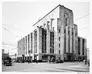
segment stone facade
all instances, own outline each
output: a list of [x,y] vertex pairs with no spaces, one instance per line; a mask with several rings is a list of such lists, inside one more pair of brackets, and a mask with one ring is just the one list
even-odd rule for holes
[[[19,55],[22,55],[29,56],[29,53],[32,58],[32,60],[36,59],[39,60],[43,60],[47,61],[51,59],[52,57],[56,60],[74,60],[78,59],[78,34],[77,25],[74,24],[73,19],[73,14],[72,10],[69,9],[63,6],[59,5],[56,7],[50,12],[37,22],[33,25],[34,30],[33,31],[33,32],[28,35],[21,40],[18,41],[18,51]],[[82,50],[83,45],[86,46],[86,42],[85,40],[84,44],[80,44],[81,46],[80,50],[81,48]],[[80,53],[82,54],[84,51],[81,50]],[[85,49],[86,51],[86,47],[84,47]],[[28,52],[31,51],[31,53]],[[81,40],[80,43],[82,42]],[[23,47],[24,45],[24,49]]]

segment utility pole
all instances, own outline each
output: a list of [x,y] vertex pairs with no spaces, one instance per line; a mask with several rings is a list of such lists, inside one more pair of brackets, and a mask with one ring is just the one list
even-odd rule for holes
[[17,55],[15,52],[15,61],[17,61],[16,55]]

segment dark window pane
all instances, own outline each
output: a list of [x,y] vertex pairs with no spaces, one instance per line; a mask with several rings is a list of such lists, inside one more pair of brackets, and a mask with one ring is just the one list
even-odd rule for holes
[[60,51],[59,49],[59,53],[60,55]]
[[60,48],[60,43],[59,46]]
[[59,36],[59,40],[60,42],[60,38]]
[[58,31],[60,34],[60,29]]

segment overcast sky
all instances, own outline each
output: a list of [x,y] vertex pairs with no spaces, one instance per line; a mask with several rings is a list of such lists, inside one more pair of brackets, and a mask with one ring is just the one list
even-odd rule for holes
[[[45,15],[55,7],[59,4],[63,5],[68,8],[72,10],[73,10],[74,18],[74,23],[78,25],[78,35],[87,39],[87,42],[88,42],[89,32],[89,14],[90,16],[89,11],[89,3],[85,2],[78,2],[80,3],[72,2],[73,3],[69,2],[4,2],[2,5],[2,40],[3,42],[16,44],[17,42],[21,37],[22,35],[23,37],[32,31],[32,25]],[[87,47],[89,47],[88,43],[87,44]]]

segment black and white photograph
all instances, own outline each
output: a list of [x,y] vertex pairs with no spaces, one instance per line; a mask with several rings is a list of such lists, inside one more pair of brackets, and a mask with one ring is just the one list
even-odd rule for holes
[[2,72],[62,72],[60,73],[69,72],[75,72],[78,74],[78,72],[82,72],[86,73],[86,74],[90,72],[90,53],[89,38],[90,18],[90,2],[57,2],[52,1],[50,2],[42,2],[32,1],[27,2],[17,1],[11,1],[5,2],[7,1],[3,2],[2,3],[2,48],[0,48],[2,51],[2,58],[1,60]]

